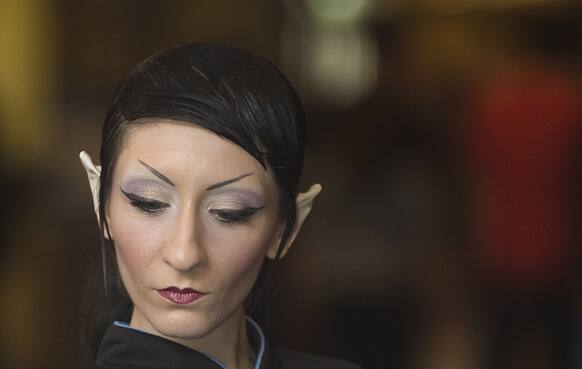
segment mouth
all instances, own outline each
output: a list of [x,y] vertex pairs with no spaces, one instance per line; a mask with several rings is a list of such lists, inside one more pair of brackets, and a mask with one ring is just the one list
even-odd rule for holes
[[174,286],[163,289],[157,291],[161,296],[170,301],[176,304],[184,305],[192,303],[206,295],[206,294],[195,290],[191,288],[187,288],[181,289],[177,287]]

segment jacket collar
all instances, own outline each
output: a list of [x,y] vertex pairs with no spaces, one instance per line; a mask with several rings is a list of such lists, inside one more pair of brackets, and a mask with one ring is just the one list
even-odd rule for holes
[[[97,368],[117,368],[172,369],[176,368],[189,369],[228,369],[218,359],[161,337],[130,327],[126,322],[116,321],[107,328],[97,356]],[[259,325],[249,317],[246,317],[250,342],[256,353],[256,361],[253,369],[277,369],[276,361],[271,356],[271,351],[265,335]]]

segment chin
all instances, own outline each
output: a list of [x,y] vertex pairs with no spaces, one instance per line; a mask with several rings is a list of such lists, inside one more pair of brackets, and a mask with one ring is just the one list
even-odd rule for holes
[[152,319],[152,326],[161,334],[168,337],[183,339],[192,339],[201,338],[207,335],[214,330],[215,327],[207,316],[203,316],[195,315],[189,312],[174,312],[170,313],[166,313],[166,316]]

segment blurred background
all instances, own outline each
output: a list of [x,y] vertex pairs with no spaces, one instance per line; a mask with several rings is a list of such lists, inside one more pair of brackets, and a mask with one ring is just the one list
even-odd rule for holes
[[288,76],[301,94],[310,120],[303,190],[317,180],[325,189],[289,256],[279,265],[270,334],[276,344],[313,353],[337,356],[371,369],[582,368],[582,281],[580,244],[582,149],[582,7],[576,1],[542,0],[187,0],[178,1],[0,0],[0,107],[4,230],[0,254],[0,368],[80,368],[79,303],[85,269],[99,255],[98,230],[95,222],[87,178],[77,156],[84,149],[97,158],[104,111],[115,87],[131,66],[162,48],[195,41],[215,41],[246,48],[273,61]]

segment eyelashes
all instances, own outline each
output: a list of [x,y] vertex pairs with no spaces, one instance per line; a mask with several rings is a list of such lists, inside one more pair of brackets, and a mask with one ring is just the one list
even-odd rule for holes
[[151,214],[155,214],[170,206],[169,204],[156,200],[140,196],[134,193],[127,192],[122,189],[121,188],[121,192],[127,197],[129,201],[131,206],[144,213]]
[[248,207],[241,209],[234,210],[228,209],[210,209],[209,212],[220,222],[231,225],[234,224],[246,223],[251,219],[253,215],[263,208],[265,207],[263,206],[259,207]]
[[[264,205],[259,207],[247,207],[239,209],[228,209],[224,208],[220,209],[208,209],[209,213],[219,222],[228,225],[241,224],[249,222],[254,215],[264,207]],[[129,201],[129,204],[137,210],[148,215],[155,215],[170,207],[170,204],[150,198],[143,197],[131,192],[127,192],[120,188],[121,191]]]

